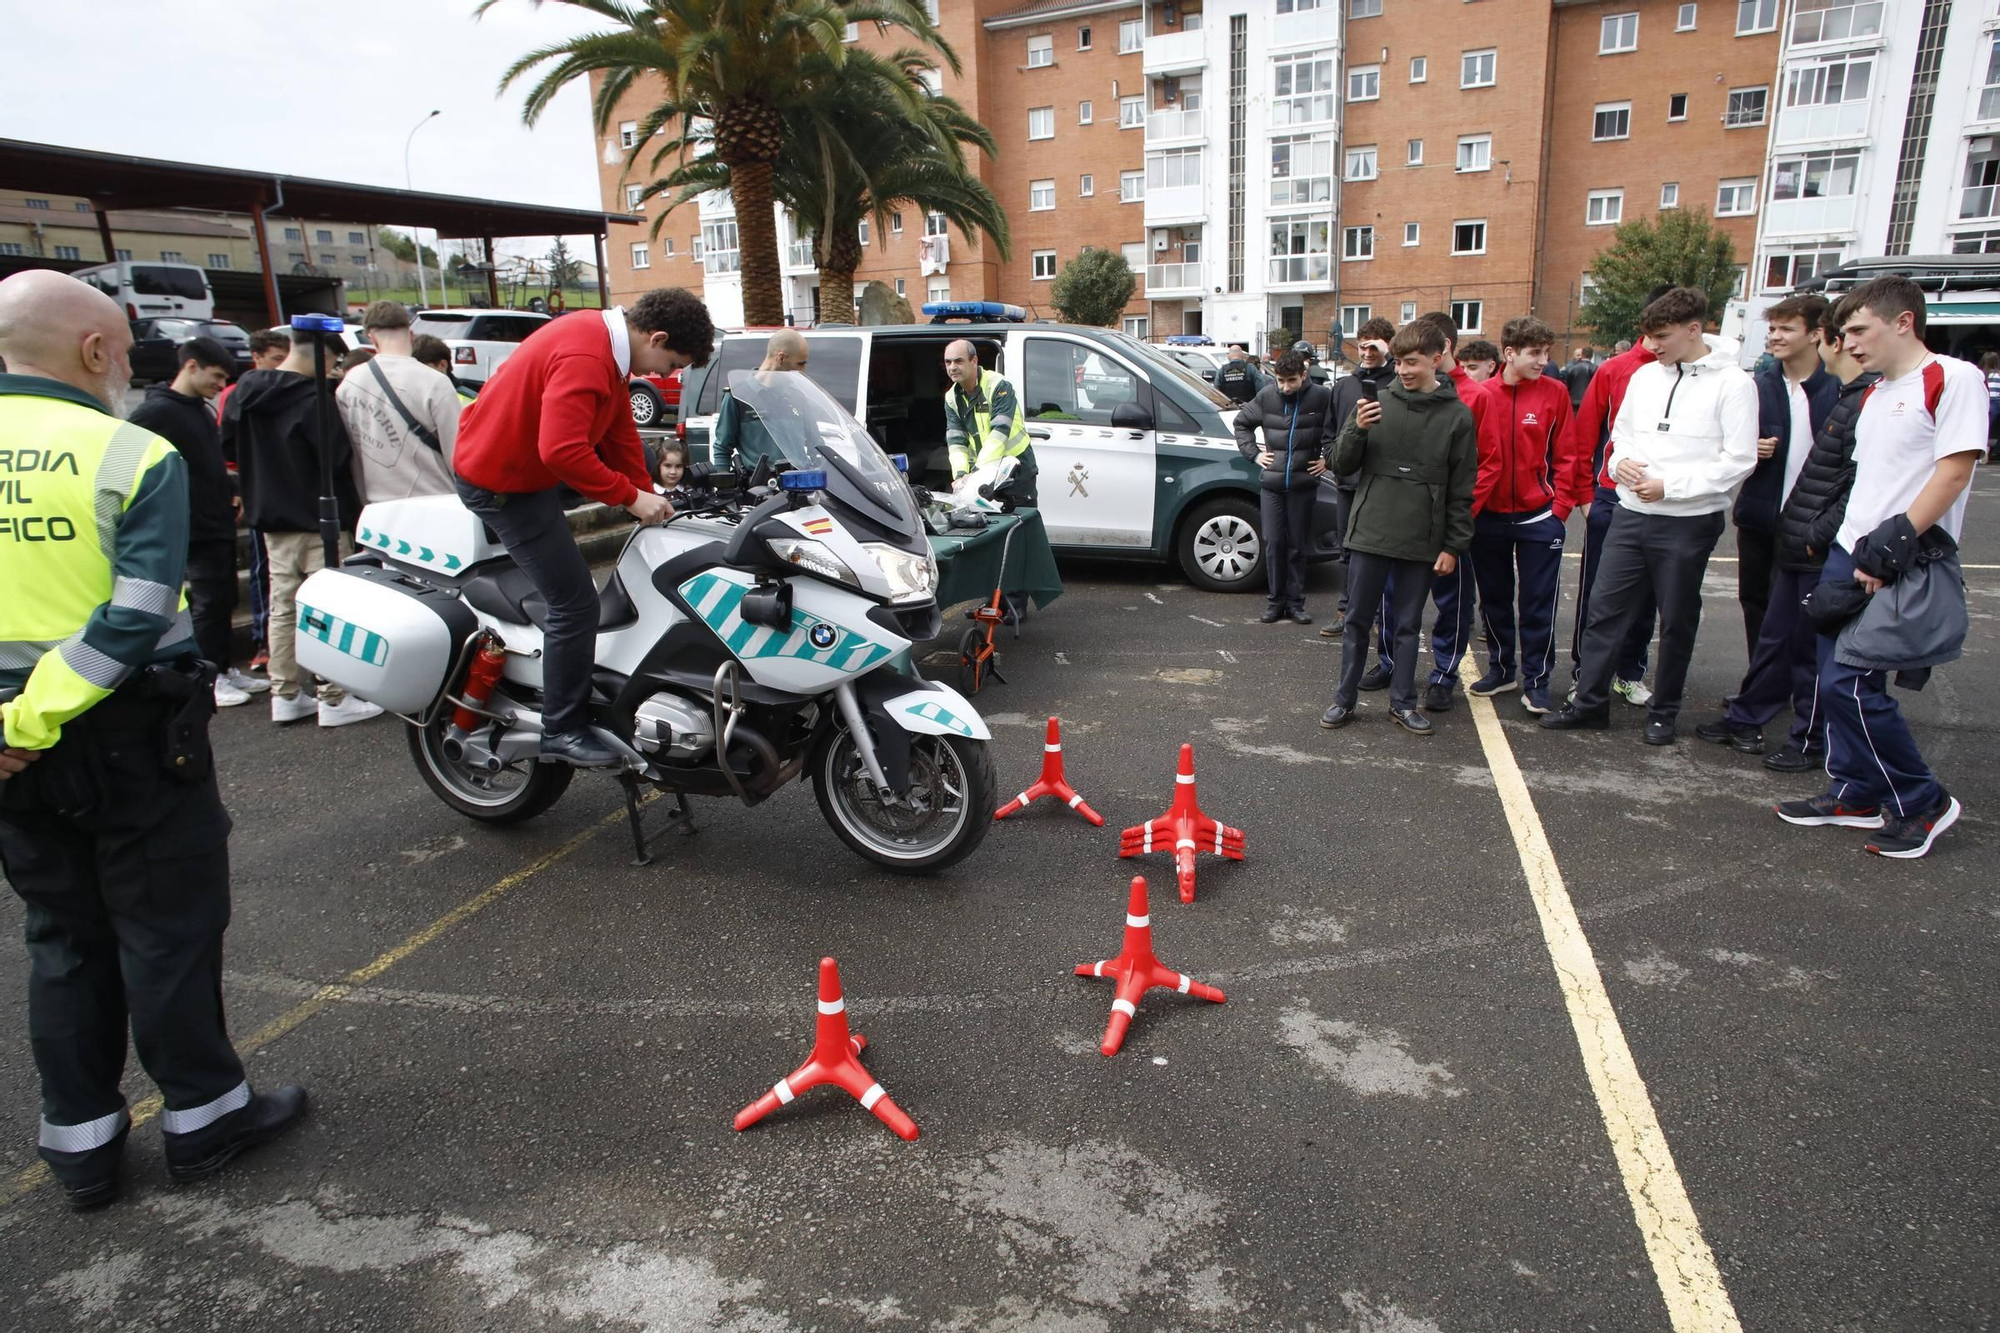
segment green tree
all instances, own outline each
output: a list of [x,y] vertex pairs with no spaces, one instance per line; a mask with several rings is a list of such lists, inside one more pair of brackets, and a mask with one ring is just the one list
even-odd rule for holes
[[[526,96],[523,121],[532,126],[560,90],[575,80],[599,73],[593,112],[598,133],[608,130],[621,100],[649,75],[662,85],[661,99],[641,118],[627,160],[628,171],[654,136],[677,129],[654,153],[654,163],[691,157],[699,138],[710,144],[716,161],[726,168],[735,206],[746,324],[782,325],[784,310],[775,218],[774,171],[782,156],[801,147],[790,140],[786,114],[812,102],[849,61],[863,54],[845,43],[847,24],[867,22],[912,33],[956,72],[959,63],[932,23],[921,0],[555,0],[613,21],[612,29],[567,39],[524,55],[501,77],[501,91],[531,71],[548,67]],[[890,90],[912,114],[918,113],[922,87],[906,79]],[[483,0],[476,14],[502,1]]]
[[1065,265],[1053,283],[1051,302],[1066,321],[1083,325],[1108,326],[1117,322],[1136,289],[1136,277],[1120,253],[1097,247],[1085,247],[1075,258]]
[[1594,258],[1589,267],[1593,285],[1579,312],[1578,320],[1608,342],[1639,338],[1638,317],[1649,291],[1662,284],[1693,287],[1709,294],[1709,319],[1718,319],[1738,282],[1732,238],[1712,224],[1704,209],[1668,209],[1655,221],[1642,218],[1617,227],[1611,244]]
[[557,237],[552,248],[546,257],[548,284],[552,290],[560,292],[580,285],[581,265],[570,253],[564,237]]
[[[383,249],[404,262],[413,264],[417,263],[418,247],[413,238],[401,232],[386,227],[378,230],[377,238]],[[423,262],[435,271],[437,264],[437,257],[433,248],[425,244],[422,248]]]

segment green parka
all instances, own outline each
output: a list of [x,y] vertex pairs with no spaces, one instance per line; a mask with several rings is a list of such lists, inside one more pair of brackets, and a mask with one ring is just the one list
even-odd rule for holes
[[1362,431],[1351,414],[1335,442],[1329,466],[1335,474],[1359,474],[1345,542],[1346,548],[1394,559],[1433,562],[1442,550],[1463,558],[1473,534],[1472,504],[1477,474],[1477,438],[1473,417],[1449,381],[1441,378],[1433,392],[1419,393],[1405,389],[1398,379],[1387,380],[1379,390],[1383,416],[1372,429]]

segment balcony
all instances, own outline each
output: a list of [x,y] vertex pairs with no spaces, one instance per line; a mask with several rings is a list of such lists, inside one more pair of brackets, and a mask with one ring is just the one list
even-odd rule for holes
[[1777,140],[1782,143],[1794,143],[1804,141],[1858,139],[1868,134],[1871,102],[1866,99],[1825,105],[1789,106],[1780,113],[1777,128]]
[[740,273],[740,250],[727,251],[709,251],[705,253],[703,260],[705,274],[711,278]]
[[1165,110],[1152,112],[1146,119],[1145,138],[1149,144],[1167,140],[1202,138],[1205,134],[1205,118],[1202,109],[1187,110]]
[[1204,66],[1208,60],[1204,30],[1197,29],[1149,36],[1145,39],[1142,49],[1143,72],[1147,75],[1174,73],[1198,69]]
[[2000,185],[1963,186],[1957,221],[1985,220],[2000,217]]
[[[1859,199],[1856,195],[1769,201],[1765,206],[1763,226],[1771,234],[1806,234],[1825,236],[1851,232],[1855,228]],[[1967,190],[1965,195],[1970,196],[1975,191]]]
[[1337,42],[1339,35],[1339,19],[1334,7],[1329,4],[1310,10],[1276,15],[1271,22],[1269,45],[1273,48],[1304,46],[1328,46]]
[[699,216],[704,219],[734,215],[733,191],[726,189],[705,192],[699,196],[698,205]]
[[1327,284],[1330,280],[1332,269],[1332,258],[1330,254],[1320,253],[1274,257],[1269,260],[1268,281],[1270,286],[1288,286],[1306,284]]
[[803,270],[817,268],[813,253],[813,241],[808,239],[792,241],[786,249],[786,266],[788,270]]
[[1203,263],[1191,262],[1149,265],[1145,270],[1145,295],[1152,299],[1199,294],[1204,287]]
[[1148,226],[1177,224],[1206,221],[1208,216],[1203,187],[1199,184],[1181,186],[1148,188],[1144,202],[1145,220]]

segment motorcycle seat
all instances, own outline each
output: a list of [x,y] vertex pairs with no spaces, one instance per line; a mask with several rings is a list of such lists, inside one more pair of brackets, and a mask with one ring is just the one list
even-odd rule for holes
[[[513,624],[531,624],[546,629],[548,610],[546,601],[523,570],[512,564],[494,572],[477,574],[466,580],[459,590],[464,599],[475,608]],[[599,592],[599,631],[617,629],[637,620],[637,610],[614,569]]]

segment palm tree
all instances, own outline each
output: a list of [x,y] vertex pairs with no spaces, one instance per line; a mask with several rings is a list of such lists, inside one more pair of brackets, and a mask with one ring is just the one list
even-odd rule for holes
[[[787,151],[787,114],[814,101],[856,54],[844,41],[847,24],[866,22],[908,30],[957,72],[959,63],[930,20],[921,0],[555,0],[612,21],[611,30],[578,36],[528,53],[512,64],[499,83],[502,92],[527,73],[548,65],[524,101],[523,121],[531,127],[559,91],[575,80],[602,73],[593,108],[598,133],[607,131],[621,99],[644,77],[655,76],[665,86],[661,99],[641,120],[627,169],[654,135],[675,124],[679,132],[655,154],[656,162],[708,142],[735,198],[746,324],[775,325],[785,322],[772,188],[775,165]],[[918,114],[925,91],[905,76],[883,93]],[[502,1],[482,0],[476,14]],[[879,71],[897,67],[869,61]]]

